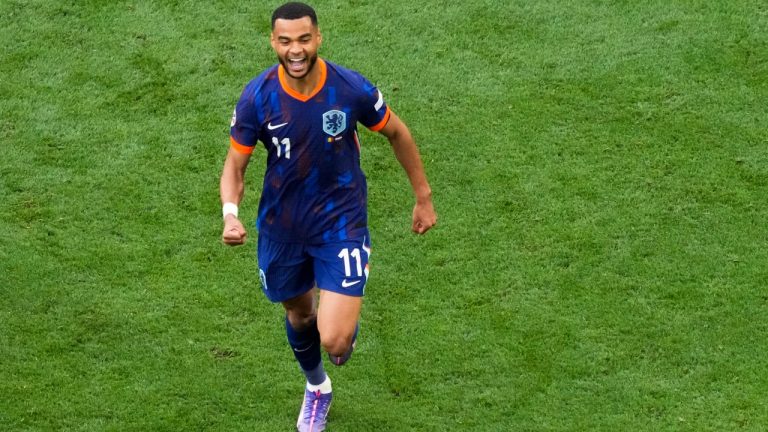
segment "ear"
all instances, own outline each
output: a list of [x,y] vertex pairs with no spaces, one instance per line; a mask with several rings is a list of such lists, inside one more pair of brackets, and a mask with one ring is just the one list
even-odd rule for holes
[[270,44],[275,51],[277,50],[276,47],[276,42],[277,44],[276,38],[274,32],[270,33]]

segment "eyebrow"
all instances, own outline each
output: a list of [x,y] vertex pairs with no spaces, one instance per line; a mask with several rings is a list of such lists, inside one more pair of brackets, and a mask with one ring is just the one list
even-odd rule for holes
[[[306,33],[297,37],[296,39],[301,39],[313,37],[311,33]],[[291,40],[291,38],[289,36],[281,35],[277,37],[280,40]]]

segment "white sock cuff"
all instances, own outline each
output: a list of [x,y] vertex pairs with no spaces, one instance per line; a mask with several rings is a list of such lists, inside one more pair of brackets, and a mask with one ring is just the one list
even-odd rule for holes
[[323,394],[332,393],[332,388],[331,381],[328,375],[326,375],[326,379],[321,384],[317,385],[312,385],[308,381],[306,387],[309,391],[313,392],[319,390]]

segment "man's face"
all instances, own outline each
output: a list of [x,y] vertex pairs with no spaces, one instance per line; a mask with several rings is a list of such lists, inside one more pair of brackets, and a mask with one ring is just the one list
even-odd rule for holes
[[317,27],[313,25],[309,17],[291,20],[277,19],[274,24],[274,28],[271,35],[271,44],[287,74],[294,79],[302,79],[311,71],[317,60],[317,51],[322,39],[321,35]]

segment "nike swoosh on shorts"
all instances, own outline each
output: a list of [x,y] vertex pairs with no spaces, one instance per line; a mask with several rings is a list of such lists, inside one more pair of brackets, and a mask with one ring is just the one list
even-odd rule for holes
[[348,282],[345,278],[342,282],[342,287],[347,288],[355,285],[361,282],[361,280],[359,280],[352,282]]

